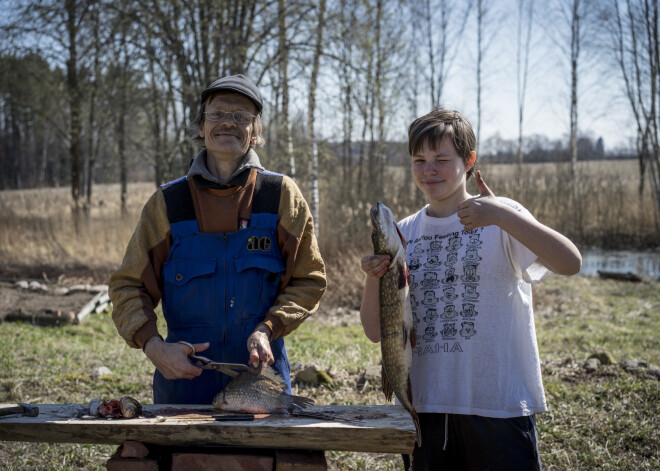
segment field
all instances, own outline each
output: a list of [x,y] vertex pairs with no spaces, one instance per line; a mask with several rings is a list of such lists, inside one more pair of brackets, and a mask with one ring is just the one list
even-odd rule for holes
[[[545,470],[660,470],[660,385],[654,365],[660,365],[660,282],[626,283],[583,277],[552,277],[534,288],[536,324],[549,412],[538,416],[542,460]],[[71,217],[68,189],[0,192],[0,276],[0,297],[4,300],[17,293],[9,279],[40,278],[65,284],[103,282],[120,261],[143,203],[153,190],[152,184],[131,184],[126,216],[118,211],[118,186],[97,186],[89,218],[76,224]],[[95,397],[116,397],[126,394],[150,403],[152,366],[140,351],[128,348],[117,334],[108,313],[91,316],[78,326],[44,327],[0,321],[0,402],[81,403]],[[318,312],[286,340],[290,361],[316,365],[333,376],[333,385],[312,387],[297,383],[296,393],[314,398],[318,404],[368,404],[385,403],[378,385],[360,382],[361,373],[380,362],[379,346],[369,342],[362,332],[358,314],[362,279],[358,258],[368,247],[368,226],[366,222],[354,240],[338,253],[335,244],[321,244],[328,267],[329,289]],[[106,460],[116,450],[114,446],[12,442],[0,442],[0,464],[7,470],[44,469],[55,470],[104,469]],[[585,202],[604,219],[599,227],[623,228],[620,222],[606,219],[635,198],[634,161],[605,166],[599,180],[622,189],[620,196],[610,207],[596,198]],[[330,470],[383,470],[402,469],[399,456],[358,453],[327,452]],[[592,353],[609,351],[618,362],[588,373],[583,364]],[[488,169],[491,187],[498,193],[505,193],[509,168],[495,167]],[[529,174],[535,186],[552,185],[552,167],[536,167]],[[545,221],[559,211],[551,205],[534,205],[534,193],[529,190],[527,206]],[[620,212],[622,218],[636,218],[648,202],[640,201],[628,211]],[[641,360],[648,365],[635,370],[622,367],[629,360]],[[92,369],[106,365],[113,373],[94,378]],[[653,230],[652,221],[643,228],[645,234]],[[630,236],[635,240],[649,240],[645,237]]]

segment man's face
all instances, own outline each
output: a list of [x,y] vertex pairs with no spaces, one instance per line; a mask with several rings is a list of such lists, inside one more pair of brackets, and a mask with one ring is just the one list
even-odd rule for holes
[[226,161],[234,161],[243,157],[248,151],[254,133],[254,122],[253,118],[249,123],[236,123],[230,114],[226,114],[221,121],[212,121],[213,113],[218,111],[231,112],[246,112],[256,115],[256,106],[251,100],[243,95],[229,93],[216,95],[207,103],[203,123],[199,129],[199,135],[204,139],[207,153],[214,158]]

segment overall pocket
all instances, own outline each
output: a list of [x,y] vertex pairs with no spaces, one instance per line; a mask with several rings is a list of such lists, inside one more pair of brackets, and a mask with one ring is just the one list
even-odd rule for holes
[[236,272],[233,295],[236,312],[240,320],[245,320],[249,318],[254,318],[260,321],[276,299],[280,280],[285,268],[281,257],[262,254],[250,254],[236,257],[235,262]]
[[217,303],[216,298],[216,259],[189,259],[184,261],[169,261],[164,264],[163,273],[164,280],[163,299],[163,312],[169,326],[174,327],[213,327]]

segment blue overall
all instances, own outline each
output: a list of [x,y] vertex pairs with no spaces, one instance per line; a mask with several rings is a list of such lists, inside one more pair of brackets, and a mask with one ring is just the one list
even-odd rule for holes
[[[217,362],[248,363],[247,339],[275,301],[281,277],[285,269],[276,239],[277,214],[253,212],[249,228],[227,233],[200,233],[196,219],[171,223],[172,245],[163,269],[163,288],[162,307],[168,329],[167,342],[186,341],[192,343],[210,342],[210,347],[199,354]],[[214,370],[203,370],[202,374],[194,379],[167,380],[156,370],[153,383],[155,404],[211,404],[214,397],[233,378]],[[275,361],[273,367],[283,376],[290,394],[290,368],[283,339],[279,338],[271,346]]]

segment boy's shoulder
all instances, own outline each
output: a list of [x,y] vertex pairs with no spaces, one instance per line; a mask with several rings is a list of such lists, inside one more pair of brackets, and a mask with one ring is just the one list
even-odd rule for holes
[[529,214],[529,212],[523,205],[516,201],[507,197],[499,196],[497,196],[498,201],[505,205],[510,207],[515,210],[522,213]]

